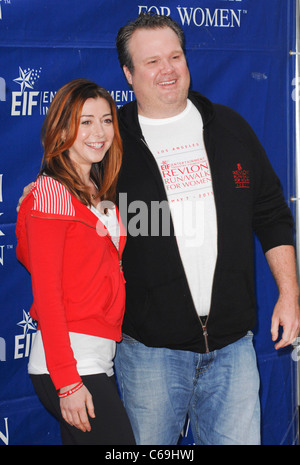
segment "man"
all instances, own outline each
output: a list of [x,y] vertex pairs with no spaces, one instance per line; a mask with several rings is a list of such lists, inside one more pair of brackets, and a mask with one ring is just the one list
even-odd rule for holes
[[[136,96],[136,102],[129,103],[119,110],[119,123],[124,146],[123,165],[119,182],[120,199],[125,196],[128,206],[128,238],[124,259],[124,266],[127,290],[127,302],[123,327],[124,338],[117,351],[116,369],[124,403],[130,418],[138,444],[176,444],[188,413],[195,442],[199,444],[260,444],[259,380],[250,330],[255,324],[255,296],[253,278],[253,229],[258,236],[279,289],[279,298],[274,310],[271,329],[272,339],[277,341],[279,325],[283,326],[282,339],[275,344],[276,350],[292,343],[299,331],[298,290],[293,243],[291,214],[283,199],[278,180],[259,142],[248,124],[231,109],[210,102],[200,94],[189,91],[190,77],[184,53],[184,38],[181,28],[168,17],[141,14],[137,19],[120,29],[116,42],[122,69]],[[171,215],[169,234],[164,233],[162,224],[152,233],[153,207],[162,204],[162,216],[166,215],[165,204],[170,205]],[[138,233],[130,227],[138,210],[129,206],[138,205],[147,205],[147,228]]]
[[[199,93],[189,91],[190,77],[184,53],[184,37],[181,28],[170,17],[141,14],[136,20],[120,29],[117,42],[120,63],[128,82],[133,88],[137,100],[119,109],[119,121],[124,150],[123,163],[118,185],[121,212],[127,216],[128,234],[124,257],[127,299],[123,331],[123,340],[117,350],[116,371],[123,400],[133,428],[137,444],[176,444],[188,413],[195,444],[260,444],[259,380],[251,330],[255,324],[255,303],[253,253],[253,230],[257,234],[279,289],[279,297],[273,312],[271,332],[277,350],[291,344],[299,332],[298,286],[296,275],[291,214],[283,198],[277,178],[259,142],[248,124],[230,108],[213,104]],[[277,342],[279,325],[283,327],[282,338]]]

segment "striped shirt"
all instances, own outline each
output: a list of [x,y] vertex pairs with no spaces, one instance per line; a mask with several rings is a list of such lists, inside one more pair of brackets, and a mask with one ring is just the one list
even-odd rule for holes
[[33,210],[45,213],[62,215],[67,216],[75,216],[75,210],[71,199],[71,195],[69,191],[60,183],[54,179],[50,177],[44,176],[39,176],[35,184],[36,188],[33,192],[34,197],[35,201],[34,200]]

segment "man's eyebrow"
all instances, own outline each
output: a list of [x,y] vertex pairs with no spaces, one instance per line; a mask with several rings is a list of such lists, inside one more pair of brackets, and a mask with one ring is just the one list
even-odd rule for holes
[[[183,54],[183,53],[182,49],[176,49],[178,50],[174,50],[170,52],[169,56],[176,54]],[[159,57],[161,56],[159,55],[152,55],[154,56],[149,56],[144,59],[144,61],[146,61],[150,59],[160,58]]]
[[142,61],[145,61],[158,58],[159,56],[160,55],[155,55],[153,56],[148,56]]

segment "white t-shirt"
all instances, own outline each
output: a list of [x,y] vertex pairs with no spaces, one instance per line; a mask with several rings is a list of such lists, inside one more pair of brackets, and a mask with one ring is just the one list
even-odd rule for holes
[[[110,339],[78,333],[70,332],[69,334],[71,346],[77,363],[77,370],[80,376],[102,373],[106,373],[108,376],[112,376],[114,372],[113,367],[113,360],[115,356],[116,346],[116,342]],[[28,367],[29,374],[49,374],[46,363],[45,353],[42,338],[41,331],[37,330],[31,350]],[[109,209],[107,216],[101,213],[92,205],[91,210],[106,227],[116,247],[118,248],[120,231],[115,209]]]
[[108,213],[106,214],[102,213],[98,210],[92,205],[91,210],[99,219],[105,226],[107,229],[116,248],[118,249],[119,247],[120,230],[115,208],[111,209],[108,209]]
[[217,253],[217,228],[215,204],[209,164],[203,140],[203,125],[201,115],[189,99],[187,105],[183,112],[174,117],[163,119],[150,119],[139,115],[139,120],[145,140],[157,162],[165,187],[170,207],[180,253],[196,309],[199,315],[207,315],[210,308],[212,285]]

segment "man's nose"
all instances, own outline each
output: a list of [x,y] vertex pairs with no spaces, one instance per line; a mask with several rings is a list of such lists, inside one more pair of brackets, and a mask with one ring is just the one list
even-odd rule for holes
[[165,59],[161,61],[161,72],[167,74],[173,72],[174,68],[173,65],[169,59]]

